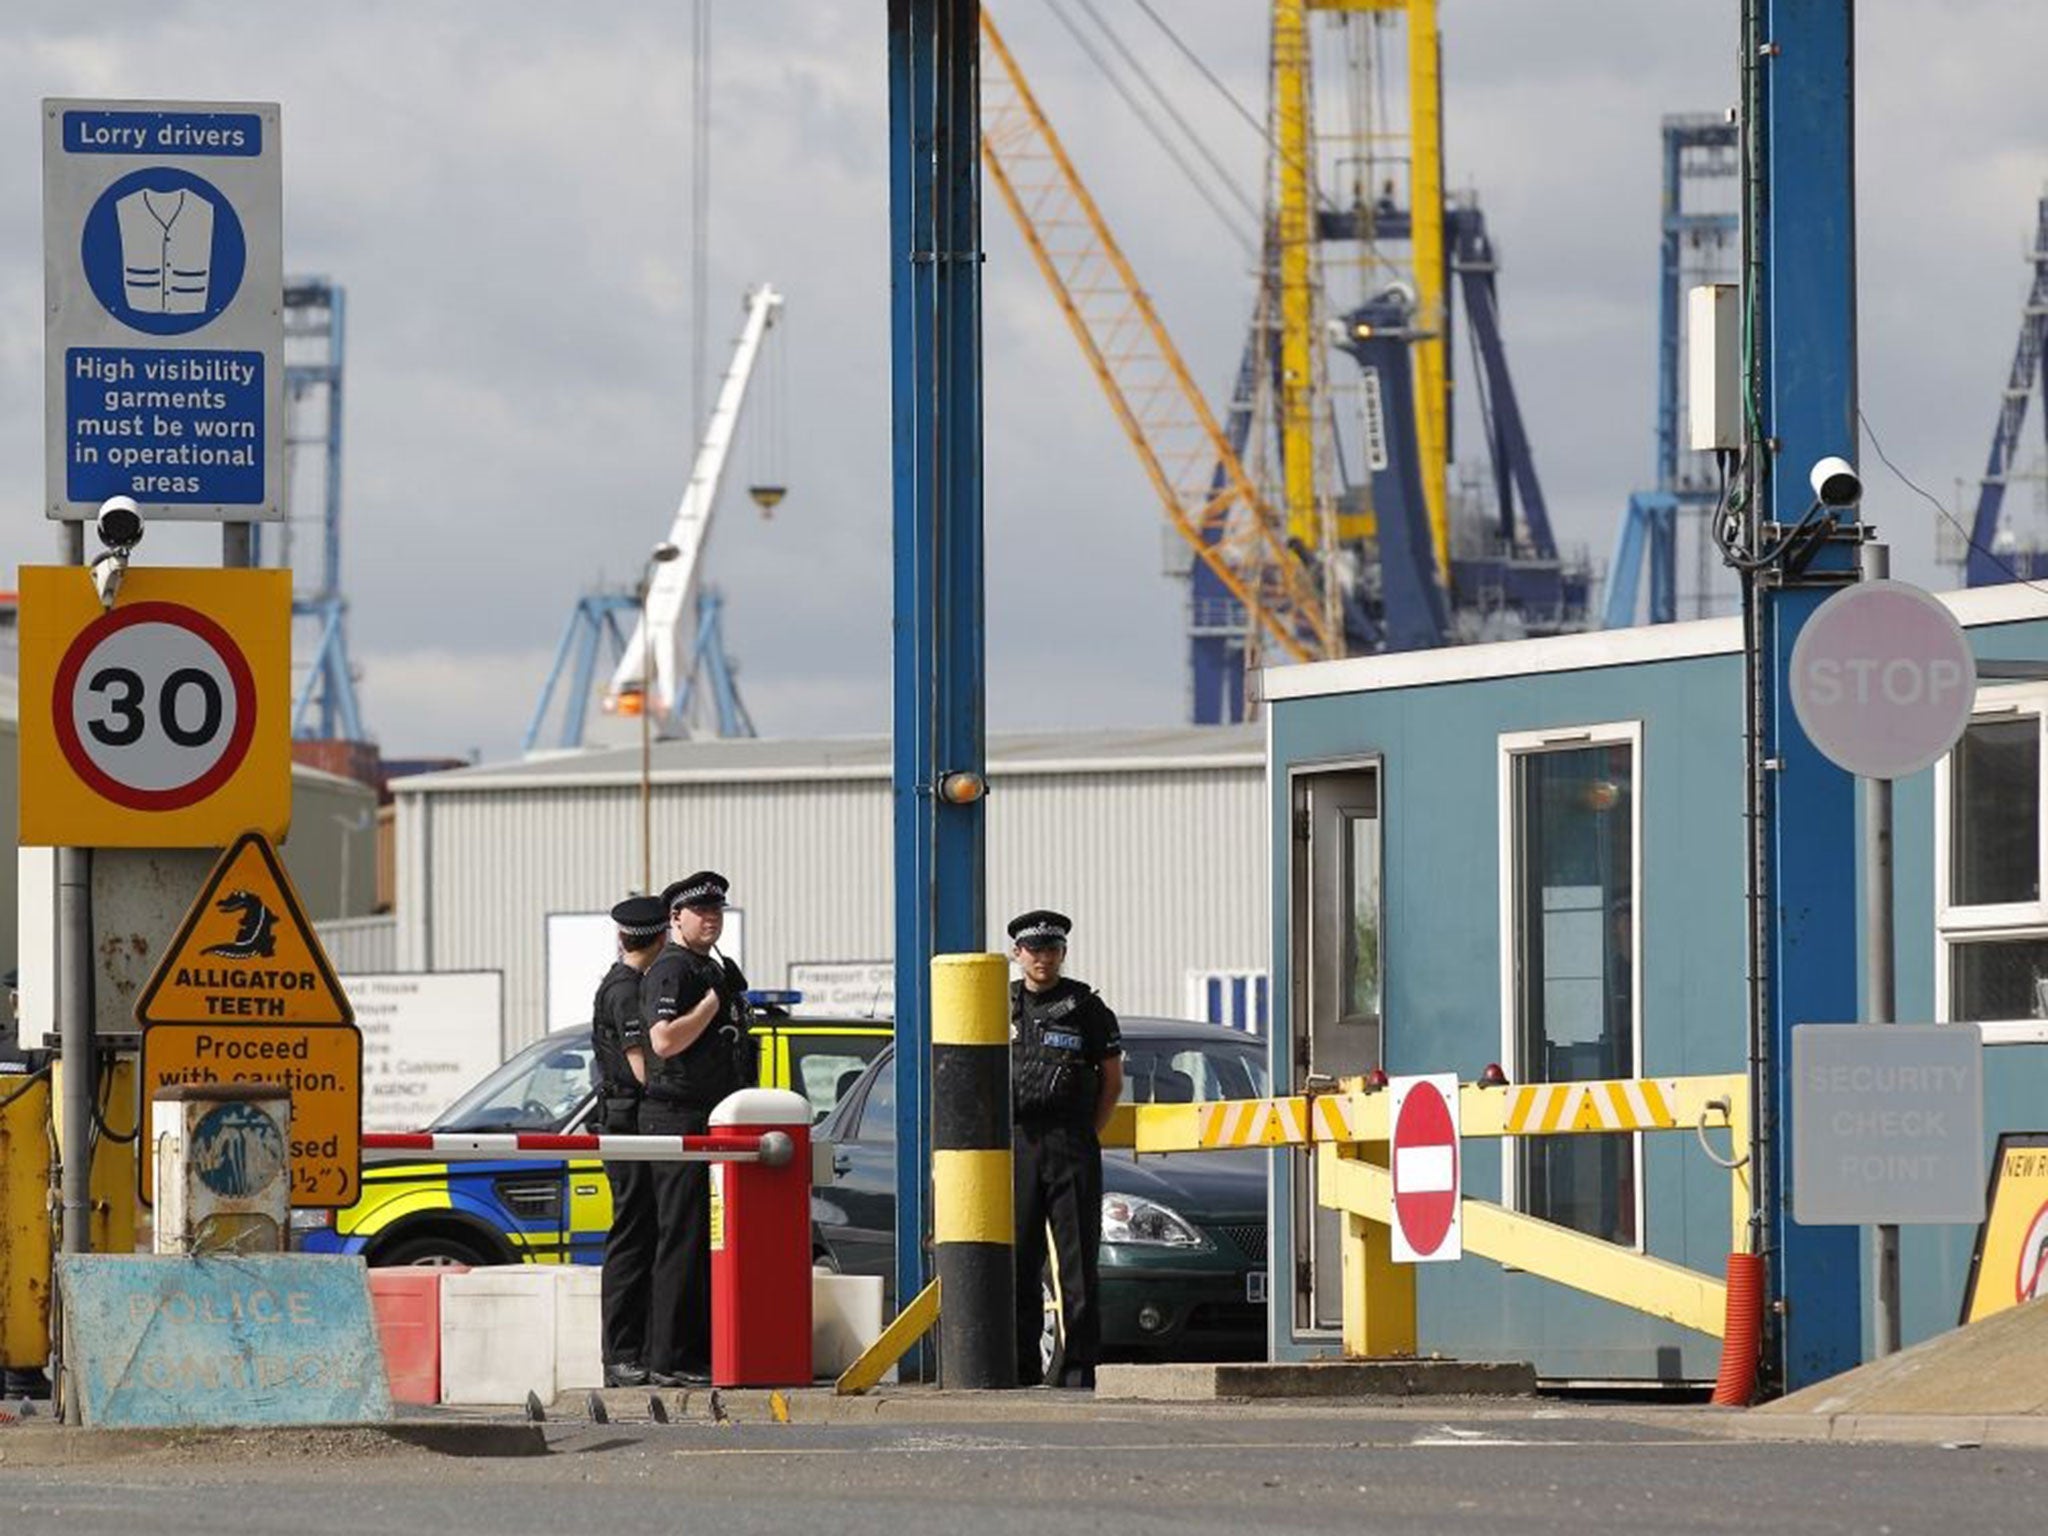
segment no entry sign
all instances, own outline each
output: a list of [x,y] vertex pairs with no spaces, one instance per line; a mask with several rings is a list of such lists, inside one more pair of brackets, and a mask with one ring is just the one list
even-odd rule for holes
[[1975,696],[1975,658],[1957,621],[1939,599],[1908,583],[1877,579],[1846,588],[1823,603],[1801,629],[1790,662],[1790,692],[1799,723],[1817,749],[1838,766],[1861,776],[1883,779],[1903,778],[1930,766],[1950,750],[1968,723]]
[[1454,1261],[1463,1255],[1459,1212],[1461,1169],[1458,1082],[1454,1073],[1390,1079],[1392,1135],[1391,1149],[1393,1193],[1392,1256],[1397,1263]]
[[103,610],[84,568],[31,566],[21,571],[21,842],[31,845],[176,847],[222,845],[249,826],[280,836],[289,821],[289,573],[281,571],[133,569],[114,608]]

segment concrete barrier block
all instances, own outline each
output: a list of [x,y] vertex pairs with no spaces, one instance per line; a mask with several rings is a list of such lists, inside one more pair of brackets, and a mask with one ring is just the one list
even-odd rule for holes
[[440,1269],[407,1267],[367,1270],[367,1279],[393,1402],[411,1405],[431,1405],[440,1401]]
[[820,1378],[836,1378],[879,1337],[883,1329],[883,1282],[880,1276],[855,1276],[813,1273],[813,1371]]
[[551,1268],[519,1265],[482,1267],[463,1273],[443,1273],[441,1289],[441,1398],[447,1404],[518,1404],[532,1391],[545,1403],[555,1397],[558,1277]]
[[599,1266],[571,1264],[554,1271],[557,1284],[556,1305],[555,1362],[556,1390],[566,1392],[603,1386],[601,1272]]

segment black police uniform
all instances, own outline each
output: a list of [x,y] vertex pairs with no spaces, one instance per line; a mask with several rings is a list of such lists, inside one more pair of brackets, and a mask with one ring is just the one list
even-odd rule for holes
[[[642,985],[643,1016],[650,1026],[686,1015],[713,991],[722,999],[714,1021],[682,1052],[664,1059],[649,1051],[649,1076],[639,1107],[639,1128],[645,1134],[678,1135],[704,1134],[712,1108],[745,1084],[742,1075],[746,1017],[745,979],[736,965],[671,941],[651,966]],[[646,1362],[652,1372],[667,1376],[708,1374],[711,1342],[709,1170],[704,1163],[658,1162],[650,1165],[656,1230]]]
[[[602,1273],[602,1351],[608,1379],[616,1374],[632,1378],[618,1384],[634,1385],[645,1358],[656,1222],[648,1164],[607,1160],[603,1166],[612,1194],[612,1221],[605,1243]],[[605,976],[594,999],[592,1032],[597,1081],[596,1127],[603,1133],[632,1134],[638,1132],[641,1089],[626,1052],[648,1047],[641,1009],[642,971],[620,959]],[[643,898],[614,907],[613,916],[627,938],[648,938],[665,926],[665,913],[655,898]]]
[[1052,1229],[1065,1326],[1064,1370],[1086,1380],[1100,1355],[1098,1255],[1101,1233],[1102,1165],[1095,1120],[1102,1080],[1102,1063],[1123,1053],[1115,1014],[1089,986],[1065,976],[1048,991],[1033,993],[1020,980],[1012,984],[1013,1153],[1018,1360],[1021,1385],[1035,1385],[1042,1377],[1040,1343],[1044,1321],[1041,1286],[1046,1226]]

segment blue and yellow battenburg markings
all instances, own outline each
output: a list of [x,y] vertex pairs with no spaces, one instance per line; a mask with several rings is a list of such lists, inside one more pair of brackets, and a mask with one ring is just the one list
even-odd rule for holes
[[[386,1232],[419,1216],[445,1212],[478,1238],[491,1233],[523,1263],[599,1262],[612,1215],[611,1190],[599,1159],[572,1159],[562,1163],[518,1161],[449,1164],[435,1160],[374,1166],[364,1170],[362,1199],[336,1213],[333,1228],[305,1234],[305,1251],[363,1255]],[[803,1042],[859,1042],[861,1059],[871,1059],[894,1033],[887,1023],[816,1023],[780,1021],[757,1032],[764,1086],[803,1088],[794,1081]],[[516,1209],[522,1190],[534,1207],[529,1213]]]

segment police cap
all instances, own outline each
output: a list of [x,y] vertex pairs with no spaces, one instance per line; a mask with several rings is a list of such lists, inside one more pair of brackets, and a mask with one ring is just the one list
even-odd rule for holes
[[618,903],[611,909],[610,916],[622,935],[630,939],[646,939],[663,933],[667,927],[668,910],[657,896],[643,895],[631,897]]
[[1014,918],[1008,925],[1007,931],[1014,943],[1025,948],[1052,946],[1065,947],[1072,924],[1071,919],[1064,914],[1046,909],[1034,909]]
[[662,899],[666,907],[671,911],[678,907],[724,908],[730,883],[724,876],[709,870],[697,872],[671,884],[662,892]]

